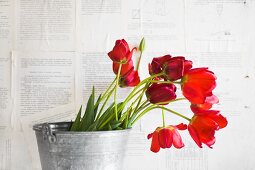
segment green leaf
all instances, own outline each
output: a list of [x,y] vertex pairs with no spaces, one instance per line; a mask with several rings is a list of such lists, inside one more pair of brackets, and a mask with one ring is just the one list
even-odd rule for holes
[[[94,107],[94,116],[98,115],[97,114],[98,109],[99,105],[99,102],[101,98],[101,94],[100,94],[96,102],[96,105]],[[95,117],[94,118],[95,120]]]
[[122,128],[123,127],[125,129],[127,129],[128,125],[128,116],[124,119],[123,124]]
[[112,130],[112,128],[110,124],[108,124],[107,128],[108,126],[107,130]]
[[108,118],[110,114],[113,110],[114,104],[113,102],[104,112],[101,116],[97,121],[97,123],[98,121],[97,126],[99,126],[103,123],[106,118],[107,120],[107,116]]
[[[99,127],[98,125],[98,130],[102,130],[105,129],[105,126],[108,126],[108,123],[114,120],[115,120],[115,116],[114,107],[110,107],[112,108],[108,111],[106,115],[104,115],[103,119],[101,121]],[[121,114],[121,111],[118,111],[118,118]],[[122,103],[123,102],[119,103],[118,103],[117,107],[119,107]]]
[[111,128],[114,129],[115,129],[121,125],[122,123],[123,122],[119,121],[113,120],[115,121],[111,121],[110,124]]
[[95,117],[94,107],[95,91],[94,86],[92,92],[92,93],[88,100],[86,110],[82,119],[81,124],[81,131],[86,131],[91,124],[93,124]]
[[92,125],[91,124],[87,130],[88,131],[96,131],[96,129],[98,122],[94,122]]
[[81,106],[75,120],[72,124],[70,131],[78,131],[79,129],[81,118],[81,114],[82,106]]

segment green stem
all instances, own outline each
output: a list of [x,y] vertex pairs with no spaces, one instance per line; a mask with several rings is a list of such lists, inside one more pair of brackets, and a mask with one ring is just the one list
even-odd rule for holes
[[151,106],[147,108],[140,114],[138,116],[131,124],[132,125],[137,121],[148,112],[151,110],[155,109],[157,107],[155,106],[151,105],[153,106]]
[[122,121],[125,119],[128,114],[128,111],[133,108],[131,107],[137,102],[139,98],[137,98],[128,108],[126,112],[123,114],[119,120]]
[[141,52],[139,57],[136,69],[138,72],[139,68],[141,59],[143,52]]
[[165,127],[165,121],[164,110],[162,108],[162,115],[163,127]]
[[95,105],[95,107],[99,105],[105,98],[106,97],[110,96],[108,95],[113,91],[111,90],[108,94],[108,92],[111,88],[115,82],[116,80],[116,76],[115,78],[111,83],[104,93],[103,94],[100,99]]
[[143,90],[139,97],[139,100],[135,109],[134,112],[136,112],[140,104],[144,94],[147,89],[149,85],[148,81],[147,83],[143,89]]
[[159,108],[165,110],[174,114],[185,119],[189,121],[191,121],[191,119],[177,112],[161,106],[155,105],[153,105],[151,106],[146,109],[140,114],[138,116],[135,120],[131,123],[132,125],[143,116],[148,112],[151,110]]
[[130,121],[132,122],[139,113],[139,112],[145,108],[146,108],[151,104],[147,102],[149,101],[147,100],[145,101],[144,101],[142,105],[138,108],[136,112],[132,112],[134,113],[131,115]]
[[106,99],[103,104],[96,118],[97,121],[101,115],[101,114],[109,99],[111,97],[114,90],[113,88],[108,94]]
[[160,81],[152,80],[151,83],[155,83],[166,84],[174,84],[174,82],[168,81]]
[[191,121],[191,119],[177,112],[167,108],[161,106],[157,106],[154,108],[160,108],[172,113],[187,120],[190,121]]
[[108,91],[110,90],[112,86],[115,82],[116,80],[116,76],[115,78],[107,89],[102,96],[102,100],[103,99],[107,96]]
[[127,97],[123,103],[124,105],[131,99],[130,95],[131,97],[139,87],[146,83],[150,80],[156,77],[163,75],[163,73],[158,73],[160,74],[156,74],[145,79],[138,84]]
[[117,100],[117,92],[119,80],[121,70],[122,64],[119,65],[118,73],[116,79],[116,83],[114,95],[115,110],[116,121],[118,121],[118,115]]
[[177,98],[177,99],[163,102],[155,103],[155,105],[162,105],[174,102],[182,100],[186,100],[186,98]]

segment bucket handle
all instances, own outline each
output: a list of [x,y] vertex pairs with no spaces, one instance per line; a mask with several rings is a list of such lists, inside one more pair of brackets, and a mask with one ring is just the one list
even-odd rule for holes
[[48,138],[49,143],[55,143],[56,141],[56,136],[54,135],[50,126],[48,123],[44,123],[43,125],[42,123],[42,128],[43,140],[47,140]]

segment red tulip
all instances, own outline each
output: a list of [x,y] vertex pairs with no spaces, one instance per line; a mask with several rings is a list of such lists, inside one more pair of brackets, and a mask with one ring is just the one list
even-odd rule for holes
[[176,93],[175,95],[176,87],[174,84],[161,84],[153,83],[151,86],[150,85],[146,91],[146,95],[149,101],[154,104],[158,103],[162,103],[162,105],[166,105],[167,104],[172,100],[176,99]]
[[150,75],[152,75],[160,73],[163,71],[164,64],[166,64],[168,60],[169,61],[171,59],[171,55],[165,55],[165,56],[154,58],[153,59],[151,63],[150,65],[149,63],[149,71]]
[[222,116],[219,112],[220,111],[212,110],[196,110],[200,112],[196,112],[194,116],[192,118],[188,126],[188,130],[191,136],[196,143],[201,149],[202,147],[202,143],[206,144],[208,147],[213,148],[211,147],[215,142],[216,140],[214,134],[215,136],[215,131],[220,129],[226,127],[228,122],[227,122],[226,118]]
[[139,84],[140,82],[140,78],[137,71],[132,69],[128,71],[125,75],[120,77],[120,79],[119,83],[120,87],[133,87]]
[[181,58],[177,58],[173,57],[175,58],[171,58],[171,60],[167,62],[164,68],[164,70],[165,76],[167,80],[174,81],[179,79],[182,78],[184,69],[184,60],[180,59]]
[[187,73],[183,76],[182,81],[182,86],[181,86],[183,94],[191,103],[196,104],[202,104],[205,102],[206,98],[212,94],[212,90],[216,87],[216,77],[213,72],[209,71],[208,68],[194,68],[196,69],[191,69],[187,71]]
[[198,112],[198,110],[207,110],[211,109],[213,104],[217,104],[219,101],[217,97],[218,96],[216,96],[212,94],[211,95],[206,97],[205,102],[202,104],[191,104],[191,106],[190,107],[193,112]]
[[137,49],[135,48],[134,48],[130,51],[129,47],[127,43],[124,39],[120,40],[117,40],[115,43],[115,45],[112,51],[109,52],[108,55],[113,62],[121,63],[125,64],[126,63],[130,60],[132,56],[133,50]]
[[[124,76],[126,73],[132,69],[134,69],[133,65],[133,61],[131,60],[129,60],[126,64],[122,64],[121,70],[120,72],[120,76]],[[116,75],[118,74],[118,70],[120,65],[119,63],[113,62],[112,68],[113,66],[113,71]]]
[[166,56],[155,58],[154,57],[151,64],[149,64],[149,73],[152,75],[160,73],[164,73],[164,75],[160,77],[168,80],[173,81],[174,81],[179,79],[183,77],[184,73],[185,73],[190,69],[192,68],[192,62],[188,60],[185,60],[185,58],[180,56],[176,57],[172,57],[169,55],[164,55]]
[[193,62],[189,60],[186,60],[185,57],[181,56],[178,56],[174,57],[174,58],[183,60],[184,66],[183,74],[186,74],[188,70],[190,70],[192,67]]
[[174,147],[179,149],[183,147],[184,145],[182,141],[181,137],[178,131],[176,130],[183,130],[187,129],[187,125],[183,124],[178,124],[180,125],[174,126],[170,125],[164,128],[163,127],[159,127],[152,133],[147,136],[148,139],[152,138],[151,149],[151,151],[156,153],[157,152],[162,148],[162,149],[169,148],[173,145],[174,145]]

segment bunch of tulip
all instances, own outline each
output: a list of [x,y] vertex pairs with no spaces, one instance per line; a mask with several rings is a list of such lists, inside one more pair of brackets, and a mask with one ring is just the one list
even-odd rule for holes
[[[212,92],[216,86],[216,77],[212,71],[205,67],[199,68],[193,68],[193,63],[181,56],[172,57],[171,55],[167,55],[154,58],[148,67],[150,76],[141,81],[138,73],[140,62],[145,46],[145,42],[143,38],[138,48],[134,48],[130,50],[128,43],[123,39],[116,41],[115,45],[108,55],[112,62],[112,67],[116,77],[105,92],[95,100],[95,92],[94,87],[87,103],[86,111],[81,118],[81,108],[76,118],[71,127],[71,131],[88,131],[111,130],[118,130],[131,128],[137,121],[150,111],[156,109],[162,109],[162,126],[156,128],[154,132],[148,135],[148,139],[152,138],[151,151],[157,152],[162,148],[169,148],[173,145],[176,148],[182,148],[184,144],[178,130],[187,130],[197,145],[202,148],[202,143],[211,148],[215,141],[215,131],[227,126],[227,119],[221,115],[220,111],[211,109],[213,105],[219,103],[218,99]],[[180,100],[188,100],[190,103],[190,108],[194,115],[190,118],[166,107],[168,104]],[[186,123],[181,123],[178,125],[166,125],[164,111],[166,111],[185,119]],[[127,96],[124,101],[118,103],[116,98],[118,87],[124,88],[127,87],[135,87]],[[133,62],[132,57],[134,51],[138,51],[140,54],[136,67]],[[177,98],[176,91],[176,85],[180,85],[183,96]],[[109,103],[109,99],[113,96],[114,102]]]

